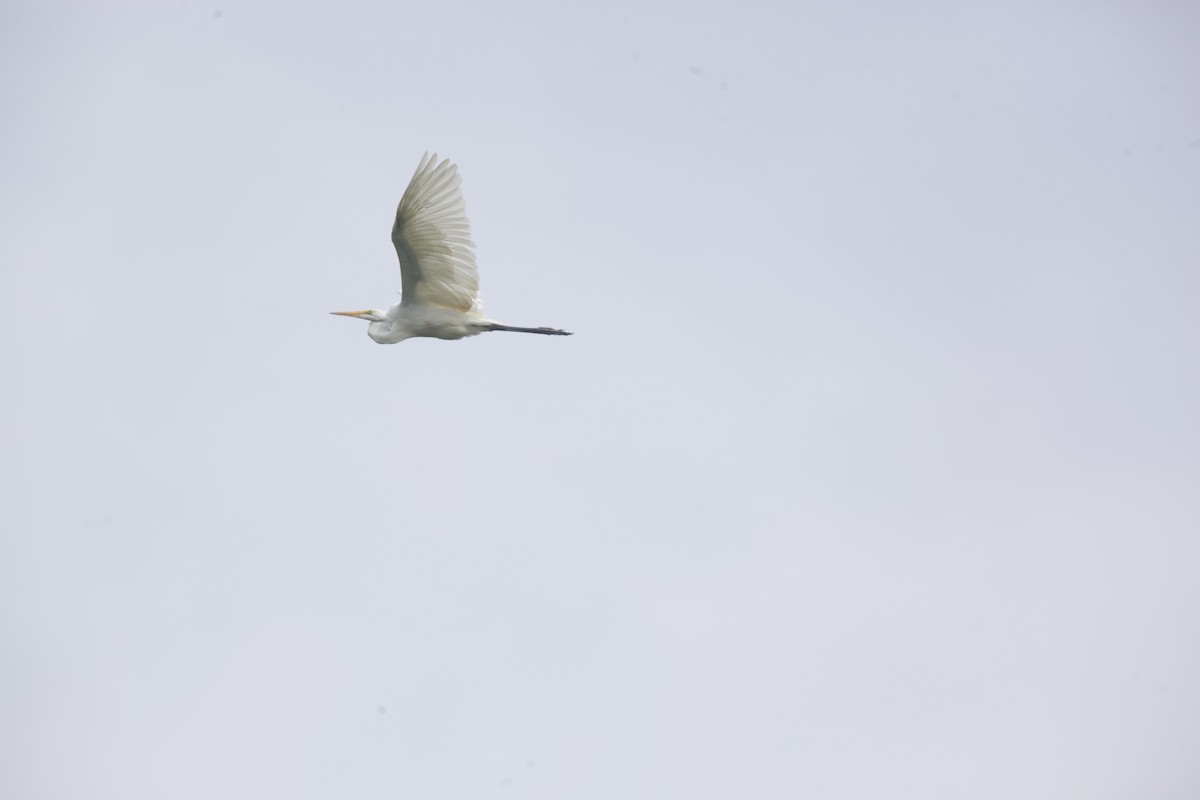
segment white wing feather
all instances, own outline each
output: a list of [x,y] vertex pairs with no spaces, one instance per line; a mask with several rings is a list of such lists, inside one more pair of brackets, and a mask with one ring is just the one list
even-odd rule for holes
[[426,153],[417,169],[398,206],[392,237],[399,258],[402,275],[402,303],[444,307],[465,312],[481,312],[477,265],[457,169],[448,159],[438,163],[436,154]]

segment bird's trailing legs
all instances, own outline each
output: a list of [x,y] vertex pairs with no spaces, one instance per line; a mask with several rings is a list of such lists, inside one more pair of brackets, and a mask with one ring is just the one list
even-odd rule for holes
[[497,331],[518,332],[549,335],[558,335],[563,336],[572,335],[572,332],[546,327],[535,327],[537,328],[511,326],[495,323],[487,326],[484,330],[491,331]]

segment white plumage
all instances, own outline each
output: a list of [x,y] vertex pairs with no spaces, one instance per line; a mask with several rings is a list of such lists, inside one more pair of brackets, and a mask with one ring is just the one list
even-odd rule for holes
[[495,330],[558,335],[571,335],[559,329],[513,327],[485,318],[480,301],[478,271],[457,167],[448,160],[438,162],[436,154],[425,153],[399,204],[392,232],[392,239],[399,258],[402,277],[402,299],[386,311],[375,309],[331,313],[370,320],[367,333],[376,342],[388,344],[415,337],[455,339]]

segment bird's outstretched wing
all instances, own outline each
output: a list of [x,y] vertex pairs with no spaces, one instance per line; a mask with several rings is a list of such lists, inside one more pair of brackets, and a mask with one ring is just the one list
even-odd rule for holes
[[402,275],[402,303],[438,306],[467,312],[478,309],[478,275],[473,244],[456,166],[445,160],[438,163],[436,154],[426,153],[399,203],[391,237],[398,254]]

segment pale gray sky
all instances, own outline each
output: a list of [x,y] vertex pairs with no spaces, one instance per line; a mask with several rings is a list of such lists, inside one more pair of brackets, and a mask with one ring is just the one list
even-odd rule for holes
[[[409,798],[1195,798],[1200,782],[1200,192],[1200,6],[1186,2],[848,3],[304,3],[14,2],[0,10],[1,334],[0,795],[12,799]],[[400,284],[389,232],[396,201],[427,148],[460,164],[489,314],[512,324],[567,327],[572,339],[493,334],[458,342],[371,343],[362,324],[327,311],[389,304]]]

